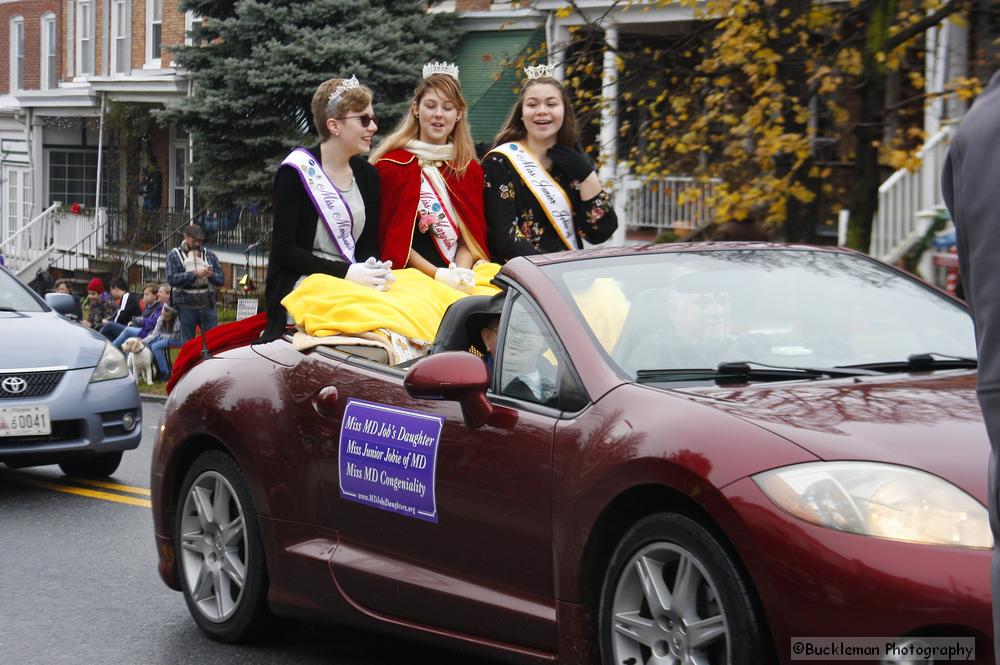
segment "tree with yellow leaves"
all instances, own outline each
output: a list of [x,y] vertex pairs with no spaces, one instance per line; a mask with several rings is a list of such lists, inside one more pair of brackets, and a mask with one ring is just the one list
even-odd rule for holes
[[[815,241],[817,222],[833,220],[840,207],[851,210],[848,245],[867,251],[879,185],[895,168],[920,164],[915,155],[923,140],[923,106],[928,100],[923,83],[925,31],[947,20],[961,20],[971,0],[849,0],[841,3],[806,0],[621,0],[612,9],[641,12],[642,6],[681,3],[695,8],[698,22],[683,36],[622,43],[618,51],[622,143],[633,171],[643,175],[690,175],[721,180],[710,200],[718,222],[753,219],[766,223],[789,241]],[[574,94],[584,126],[593,128],[600,111],[599,52],[605,47],[599,26],[577,28],[571,48],[565,53],[567,81]],[[970,76],[951,83],[947,90],[968,98],[977,93],[980,81]],[[571,0],[564,11],[580,11]]]

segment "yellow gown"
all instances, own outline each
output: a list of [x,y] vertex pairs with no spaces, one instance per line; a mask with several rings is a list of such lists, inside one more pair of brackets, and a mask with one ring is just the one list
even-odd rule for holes
[[468,295],[494,295],[500,290],[490,283],[501,267],[494,263],[483,263],[473,269],[476,275],[476,285],[471,294],[466,294],[435,280],[412,268],[392,271],[396,279],[388,291],[380,291],[342,279],[322,274],[312,274],[283,299],[282,303],[298,327],[314,338],[338,335],[354,335],[386,329],[418,343],[429,343],[433,340],[445,311],[452,303]]

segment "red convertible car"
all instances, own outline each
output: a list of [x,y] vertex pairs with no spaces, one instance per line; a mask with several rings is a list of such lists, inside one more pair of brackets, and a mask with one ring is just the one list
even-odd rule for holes
[[160,575],[169,587],[181,591],[198,626],[223,642],[251,639],[276,616],[352,623],[519,662],[736,664],[794,662],[792,638],[891,637],[913,646],[936,636],[975,638],[977,663],[993,661],[989,578],[992,542],[986,507],[989,446],[975,394],[975,348],[971,319],[962,303],[893,268],[852,252],[808,247],[735,244],[694,244],[591,251],[515,259],[496,278],[501,295],[464,297],[448,309],[428,355],[393,367],[384,350],[342,344],[298,350],[290,338],[228,350],[200,363],[178,382],[169,399],[153,456],[152,493]]

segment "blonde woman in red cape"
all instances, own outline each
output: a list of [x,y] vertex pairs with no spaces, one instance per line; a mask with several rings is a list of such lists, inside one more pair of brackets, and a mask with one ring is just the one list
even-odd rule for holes
[[392,261],[393,266],[416,268],[425,274],[454,288],[468,292],[474,287],[475,277],[471,269],[477,262],[489,259],[483,203],[483,172],[478,162],[466,115],[467,107],[458,79],[458,67],[451,64],[434,62],[424,66],[422,80],[418,85],[408,112],[394,132],[373,151],[372,160],[380,175],[383,215],[380,231],[381,259]]

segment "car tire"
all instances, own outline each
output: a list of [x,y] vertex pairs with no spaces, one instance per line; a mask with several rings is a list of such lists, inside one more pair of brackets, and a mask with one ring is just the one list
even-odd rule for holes
[[200,629],[212,639],[230,643],[245,642],[269,633],[273,619],[266,602],[268,579],[255,505],[244,473],[230,456],[220,451],[210,451],[201,455],[187,472],[182,485],[174,520],[174,537],[176,546],[178,571],[184,597],[190,612]]
[[696,521],[678,514],[662,513],[644,518],[630,528],[613,552],[602,586],[598,611],[598,632],[601,660],[606,665],[659,661],[719,665],[754,665],[769,662],[764,624],[760,619],[744,576],[715,536]]
[[70,476],[90,479],[107,477],[113,474],[119,466],[122,458],[122,451],[112,453],[106,453],[60,463],[59,466],[65,475]]

